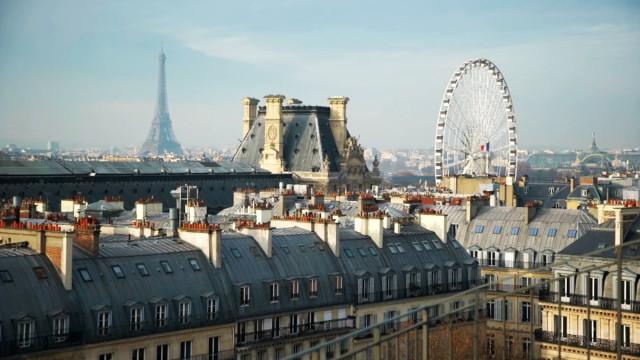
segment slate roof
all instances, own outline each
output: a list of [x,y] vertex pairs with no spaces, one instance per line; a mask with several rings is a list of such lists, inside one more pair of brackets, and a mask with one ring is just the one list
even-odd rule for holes
[[[584,235],[560,252],[561,255],[585,256],[600,249],[611,247],[615,245],[615,230],[613,220],[603,224],[601,224],[593,228]],[[630,241],[640,240],[640,216],[632,224],[624,239],[625,242]],[[623,258],[636,258],[640,257],[640,245],[631,245],[623,248]],[[615,258],[616,254],[614,250],[609,250],[601,253],[591,255],[591,257],[606,258]]]
[[[283,156],[288,171],[317,171],[321,169],[325,157],[330,160],[330,171],[337,172],[340,168],[340,156],[329,123],[329,107],[298,105],[283,106],[282,111],[284,151]],[[265,149],[264,140],[264,124],[266,112],[265,106],[259,108],[257,117],[252,127],[245,137],[234,155],[234,161],[240,161],[255,166],[259,166],[261,155],[261,149]]]
[[227,173],[240,172],[244,173],[259,172],[265,172],[256,165],[252,166],[241,162],[205,162],[185,160],[175,161],[150,160],[138,161],[79,161],[57,160],[37,160],[33,161],[23,160],[0,160],[0,176],[50,175],[88,175],[92,173],[96,175],[121,175],[138,173],[144,175],[171,174],[192,174]]
[[[519,187],[514,187],[515,193],[524,205],[525,204],[530,201],[542,201],[543,207],[548,208],[555,207],[556,204],[565,205],[565,201],[570,192],[570,187],[567,183],[547,182],[543,182],[537,183],[531,182],[526,185],[526,189]],[[549,190],[553,187],[553,191]]]
[[[583,210],[538,208],[534,217],[528,224],[524,219],[524,208],[515,208],[483,206],[479,210],[477,215],[468,224],[465,217],[460,216],[457,222],[458,228],[456,232],[456,237],[465,248],[477,247],[483,249],[494,247],[502,251],[511,248],[521,251],[530,249],[540,252],[547,250],[557,252],[563,249],[585,233],[596,224],[596,220]],[[576,231],[575,237],[569,236],[569,231]],[[482,232],[476,232],[476,227],[482,227]],[[498,227],[502,227],[498,234],[494,233]],[[456,224],[453,219],[449,219],[449,224]],[[513,234],[514,228],[518,228],[517,234]],[[456,211],[460,211],[465,207],[460,207]],[[535,236],[531,236],[532,232],[537,232]],[[555,235],[550,235],[554,232],[555,228]]]

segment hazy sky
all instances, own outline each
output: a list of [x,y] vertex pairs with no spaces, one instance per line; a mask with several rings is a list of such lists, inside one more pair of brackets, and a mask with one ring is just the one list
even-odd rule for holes
[[167,58],[168,97],[174,128],[180,142],[187,146],[235,147],[241,134],[242,97],[278,93],[302,99],[306,104],[325,104],[328,96],[345,95],[351,98],[348,110],[349,130],[366,146],[393,148],[432,147],[436,118],[444,89],[452,71],[467,59],[483,57],[492,60],[503,72],[511,90],[518,123],[519,142],[523,146],[587,147],[593,130],[603,148],[640,146],[640,2],[588,1],[455,1],[337,1],[49,1],[1,0],[0,5],[0,144],[15,143],[44,149],[48,140],[60,140],[62,147],[99,147],[140,145],[146,136],[154,110],[158,50],[163,43]]

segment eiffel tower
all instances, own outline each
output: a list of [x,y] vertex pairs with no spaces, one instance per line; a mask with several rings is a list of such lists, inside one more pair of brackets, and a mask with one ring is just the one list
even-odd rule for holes
[[166,57],[162,49],[159,56],[158,92],[155,113],[148,136],[143,144],[139,154],[145,156],[160,156],[168,153],[172,153],[178,155],[182,155],[182,149],[174,134],[168,108],[165,72],[165,65]]

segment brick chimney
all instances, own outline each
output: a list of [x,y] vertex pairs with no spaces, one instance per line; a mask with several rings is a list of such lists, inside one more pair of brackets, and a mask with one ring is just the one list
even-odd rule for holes
[[85,218],[81,218],[76,222],[75,229],[75,237],[74,244],[81,248],[92,256],[98,256],[99,252],[99,248],[100,226],[95,219]]

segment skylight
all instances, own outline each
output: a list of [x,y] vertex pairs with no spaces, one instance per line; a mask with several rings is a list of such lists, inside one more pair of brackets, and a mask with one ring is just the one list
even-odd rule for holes
[[115,265],[111,266],[113,272],[116,277],[116,278],[121,279],[125,278],[125,275],[122,269],[119,265]]
[[174,273],[173,272],[173,270],[169,263],[166,261],[161,261],[160,264],[163,269],[164,272],[168,274]]
[[92,280],[92,278],[90,274],[86,268],[79,268],[78,271],[81,277],[84,282],[91,282]]

